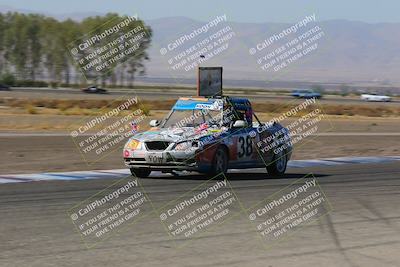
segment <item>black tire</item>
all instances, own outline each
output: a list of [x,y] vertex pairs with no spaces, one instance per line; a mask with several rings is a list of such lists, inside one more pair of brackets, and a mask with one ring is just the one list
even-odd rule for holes
[[226,174],[228,169],[228,160],[229,162],[227,150],[223,146],[219,146],[216,151],[214,155],[214,156],[211,169],[209,173],[211,175],[215,175],[222,174],[220,173]]
[[285,152],[284,150],[279,153],[280,154],[275,155],[272,163],[267,166],[267,170],[269,175],[277,176],[281,176],[284,175],[285,172],[287,167],[287,157]]
[[150,169],[138,168],[130,168],[130,169],[132,176],[140,177],[141,178],[145,178],[149,176],[151,172],[151,170]]

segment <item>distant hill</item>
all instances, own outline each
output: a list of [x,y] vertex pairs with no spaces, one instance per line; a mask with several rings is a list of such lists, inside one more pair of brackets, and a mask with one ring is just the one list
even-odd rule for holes
[[[272,35],[280,32],[293,24],[265,23],[239,23],[231,22],[227,23],[237,35],[229,43],[228,50],[202,65],[219,65],[224,66],[224,77],[230,79],[271,80],[332,82],[338,83],[363,82],[385,84],[400,84],[400,23],[386,23],[372,24],[360,22],[340,20],[315,22],[324,32],[325,36],[321,38],[318,49],[302,58],[287,68],[276,73],[265,72],[257,65],[255,57],[250,56],[248,50],[257,43]],[[154,34],[153,43],[150,53],[151,62],[147,64],[148,68],[148,75],[154,77],[165,77],[170,76],[183,77],[194,76],[190,73],[172,71],[165,59],[161,56],[159,49],[184,33],[190,33],[192,29],[201,26],[205,23],[182,17],[175,17],[145,21],[152,27]]]

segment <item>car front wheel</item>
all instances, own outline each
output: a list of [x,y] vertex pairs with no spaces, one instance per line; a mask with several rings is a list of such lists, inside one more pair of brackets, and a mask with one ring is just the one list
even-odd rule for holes
[[283,150],[280,153],[274,156],[274,158],[273,162],[269,165],[267,166],[267,170],[269,175],[281,176],[285,173],[287,165],[287,158]]
[[228,167],[228,154],[226,150],[223,146],[221,146],[217,148],[217,149],[214,156],[210,174],[215,175],[217,175],[223,173],[227,173]]

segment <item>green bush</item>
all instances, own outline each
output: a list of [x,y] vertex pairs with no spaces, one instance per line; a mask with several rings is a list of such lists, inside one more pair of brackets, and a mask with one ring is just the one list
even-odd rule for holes
[[24,80],[23,80],[17,80],[14,86],[17,87],[48,87],[48,83],[43,81]]
[[1,74],[0,83],[5,84],[9,86],[15,86],[16,80],[14,75],[10,73],[6,73],[2,75]]
[[50,82],[50,87],[53,88],[58,88],[58,82]]
[[78,89],[87,87],[86,85],[82,85],[74,83],[68,83],[70,84],[65,83],[61,83],[60,82],[59,87],[66,88],[73,88]]

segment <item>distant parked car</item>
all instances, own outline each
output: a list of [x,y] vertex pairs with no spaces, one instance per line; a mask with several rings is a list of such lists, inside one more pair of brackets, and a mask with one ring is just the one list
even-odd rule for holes
[[319,93],[312,90],[306,89],[295,89],[297,90],[293,90],[291,94],[293,97],[300,98],[310,99],[311,98],[316,98],[318,99],[322,97],[323,96]]
[[85,93],[92,93],[103,94],[107,93],[107,90],[105,89],[99,88],[96,86],[92,86],[88,87],[81,90]]
[[391,97],[384,95],[379,95],[375,93],[370,93],[372,94],[362,94],[361,96],[361,100],[368,101],[385,102],[390,102],[392,100]]
[[10,89],[9,86],[2,84],[0,84],[0,90],[7,91],[11,90]]

